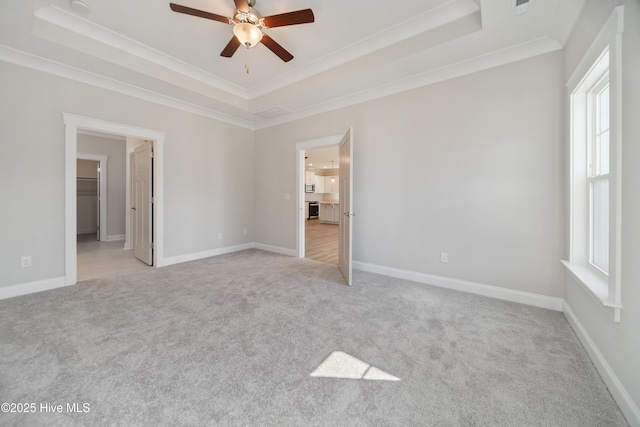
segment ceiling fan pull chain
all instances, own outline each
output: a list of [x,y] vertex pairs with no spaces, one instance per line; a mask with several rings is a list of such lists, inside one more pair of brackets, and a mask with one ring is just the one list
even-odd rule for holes
[[249,48],[246,48],[244,54],[243,52],[244,58],[244,66],[246,74],[249,74],[250,72],[249,65],[248,67],[249,57]]

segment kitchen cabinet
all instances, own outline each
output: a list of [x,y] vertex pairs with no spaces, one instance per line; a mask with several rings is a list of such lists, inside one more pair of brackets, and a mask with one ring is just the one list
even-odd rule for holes
[[312,171],[305,171],[305,184],[315,184],[315,193],[339,193],[339,175],[329,176],[325,176],[317,175]]
[[323,176],[314,175],[315,192],[316,193],[324,193],[325,191],[325,180]]
[[325,176],[324,179],[324,193],[338,193],[339,191],[339,181],[338,176]]
[[325,223],[335,223],[335,224],[339,223],[340,217],[340,208],[338,203],[326,203],[320,202],[319,216],[320,222]]
[[333,220],[333,212],[332,205],[326,203],[322,203],[320,204],[319,213],[319,219],[321,223],[325,223],[332,222]]
[[333,222],[338,223],[340,222],[340,215],[341,217],[340,209],[340,205],[336,203],[336,204],[333,205],[334,208],[333,213]]
[[315,172],[311,171],[305,171],[305,184],[316,184],[315,179]]

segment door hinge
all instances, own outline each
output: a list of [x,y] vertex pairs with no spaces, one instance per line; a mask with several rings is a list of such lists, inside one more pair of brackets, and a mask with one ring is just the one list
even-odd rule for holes
[[155,203],[155,197],[151,197],[150,199],[150,203],[153,203],[151,204]]
[[151,242],[150,247],[152,249],[154,249],[154,242]]

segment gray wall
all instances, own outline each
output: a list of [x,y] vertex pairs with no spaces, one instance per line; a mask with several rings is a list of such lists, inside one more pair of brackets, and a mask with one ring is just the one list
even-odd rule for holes
[[[625,20],[622,44],[622,231],[622,285],[621,294],[623,306],[620,323],[614,323],[612,310],[604,308],[567,274],[565,278],[565,301],[629,394],[636,406],[640,406],[640,337],[638,326],[640,322],[640,238],[640,194],[637,187],[640,182],[640,170],[638,160],[640,156],[640,122],[637,115],[640,109],[640,4],[637,0],[625,1]],[[565,78],[569,77],[619,1],[592,0],[588,2],[578,23],[566,46],[566,61]]]
[[[0,228],[0,287],[64,277],[65,222],[64,218],[65,136],[62,113],[68,112],[165,132],[164,157],[164,199],[165,203],[164,230],[165,257],[185,255],[254,241],[253,230],[254,135],[252,131],[130,97],[0,61],[0,92],[2,96],[0,102],[0,198],[2,205]],[[20,268],[20,256],[31,255],[34,262],[32,268]],[[222,242],[216,238],[219,231],[225,233]],[[244,227],[249,229],[249,235],[243,236]]]
[[77,139],[77,149],[78,153],[90,154],[107,156],[107,210],[106,233],[107,237],[112,236],[125,235],[125,219],[126,211],[125,207],[126,195],[126,141],[108,138],[92,135],[78,134]]
[[[480,283],[556,297],[562,296],[562,270],[559,262],[563,249],[563,172],[562,123],[563,117],[562,54],[557,52],[291,123],[259,131],[256,138],[256,157],[262,159],[256,170],[256,205],[262,208],[256,219],[258,242],[295,250],[296,214],[295,201],[284,201],[284,193],[295,194],[296,142],[345,132],[351,124],[354,128],[354,259],[363,262]],[[440,251],[449,252],[449,264],[440,263]]]

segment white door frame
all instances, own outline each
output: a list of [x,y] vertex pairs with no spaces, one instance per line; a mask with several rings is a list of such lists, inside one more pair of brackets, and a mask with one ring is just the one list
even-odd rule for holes
[[154,141],[154,199],[155,203],[153,219],[154,223],[153,231],[154,243],[154,266],[159,267],[164,265],[163,244],[164,217],[163,202],[163,150],[165,136],[164,132],[68,113],[63,113],[63,122],[65,126],[65,285],[74,285],[77,281],[77,242],[76,238],[77,220],[76,181],[77,167],[76,163],[77,155],[77,139],[78,129],[89,130],[149,140]]
[[302,141],[296,143],[297,157],[297,171],[296,175],[297,183],[297,205],[298,209],[296,238],[297,242],[297,253],[299,258],[305,258],[305,220],[304,216],[305,190],[304,182],[305,180],[305,150],[335,145],[338,146],[345,134],[339,134],[310,140]]
[[108,156],[84,153],[77,153],[77,160],[89,160],[98,162],[99,166],[99,179],[100,187],[99,191],[100,197],[100,210],[99,215],[100,219],[99,223],[100,231],[100,241],[104,242],[107,241],[107,190],[108,168]]

